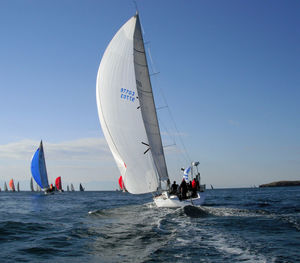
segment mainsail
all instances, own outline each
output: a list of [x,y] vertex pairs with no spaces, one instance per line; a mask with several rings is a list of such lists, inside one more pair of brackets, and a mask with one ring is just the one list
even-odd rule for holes
[[4,191],[7,192],[8,190],[6,182],[4,184]]
[[36,182],[40,187],[40,188],[45,189],[49,188],[47,172],[46,167],[45,159],[42,141],[41,141],[39,147],[33,156],[31,163],[31,168],[32,176]]
[[129,193],[137,194],[151,192],[158,190],[160,186],[160,180],[168,180],[168,175],[157,118],[145,52],[139,17],[135,15],[122,26],[111,41],[104,54],[100,64],[97,79],[97,87],[96,94],[99,117],[103,132],[122,176],[124,186]]

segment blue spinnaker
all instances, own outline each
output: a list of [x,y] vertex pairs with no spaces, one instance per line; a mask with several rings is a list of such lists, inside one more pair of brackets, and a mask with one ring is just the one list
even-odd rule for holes
[[32,159],[31,166],[31,172],[34,179],[38,185],[42,188],[43,188],[42,184],[41,179],[39,168],[39,154],[40,150],[38,148],[34,155]]
[[31,168],[32,175],[38,185],[43,189],[49,188],[47,173],[44,155],[43,147],[42,142],[41,142],[40,146],[35,153],[32,159]]

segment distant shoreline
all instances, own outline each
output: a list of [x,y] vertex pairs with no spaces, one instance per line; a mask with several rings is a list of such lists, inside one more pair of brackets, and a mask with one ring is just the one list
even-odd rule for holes
[[278,182],[273,182],[265,184],[259,185],[259,187],[275,187],[290,186],[300,186],[300,181],[276,181]]

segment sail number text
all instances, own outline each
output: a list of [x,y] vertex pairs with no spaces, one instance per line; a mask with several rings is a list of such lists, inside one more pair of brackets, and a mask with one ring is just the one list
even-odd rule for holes
[[121,87],[120,93],[121,91],[121,99],[127,100],[133,102],[134,102],[135,98],[134,95],[135,97],[135,91],[130,90],[122,88]]

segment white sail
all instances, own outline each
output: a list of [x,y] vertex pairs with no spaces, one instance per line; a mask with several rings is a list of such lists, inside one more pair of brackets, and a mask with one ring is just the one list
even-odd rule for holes
[[158,125],[152,92],[146,60],[138,15],[136,15],[126,22],[116,34],[108,46],[104,54],[100,64],[97,79],[97,87],[96,94],[99,117],[103,132],[123,178],[124,185],[127,191],[134,194],[146,193],[155,191],[159,188],[160,180],[168,178]]
[[138,93],[139,100],[141,105],[141,110],[152,155],[158,174],[161,180],[167,180],[168,176],[164,153],[163,150],[161,137],[156,112],[152,90],[149,73],[145,51],[140,22],[138,15],[136,25],[134,36],[134,62],[135,70],[136,82]]

